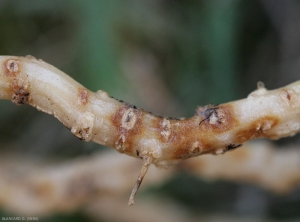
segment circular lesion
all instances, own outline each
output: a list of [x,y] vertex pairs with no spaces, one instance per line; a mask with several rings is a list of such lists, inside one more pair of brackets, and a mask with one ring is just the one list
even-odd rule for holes
[[236,126],[238,122],[236,118],[234,118],[234,112],[233,107],[229,104],[226,104],[222,105],[210,105],[203,107],[198,108],[196,111],[196,115],[202,117],[201,121],[199,122],[199,126],[204,130],[209,130],[214,132],[215,133],[224,133],[224,132],[229,130]]
[[20,70],[19,65],[20,64],[18,60],[10,59],[5,63],[4,62],[6,70],[6,72],[5,73],[10,76],[14,75],[18,73],[19,73]]
[[298,97],[296,92],[294,91],[296,90],[290,89],[282,89],[279,94],[279,95],[281,99],[285,104],[290,106],[292,107],[296,107],[298,104]]
[[121,123],[121,127],[127,130],[128,130],[132,129],[135,125],[137,119],[137,115],[136,114],[132,108],[129,108],[129,109],[125,111],[122,117]]

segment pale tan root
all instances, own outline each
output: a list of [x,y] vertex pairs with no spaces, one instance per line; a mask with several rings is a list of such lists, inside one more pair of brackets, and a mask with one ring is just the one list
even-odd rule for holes
[[[150,162],[157,166],[164,167],[190,157],[206,154],[221,154],[240,146],[245,142],[257,138],[277,139],[288,136],[292,136],[300,131],[300,81],[278,89],[269,91],[260,83],[257,90],[251,93],[247,98],[219,105],[210,105],[202,107],[198,107],[193,117],[185,119],[161,118],[133,105],[128,104],[109,97],[107,93],[100,90],[94,93],[89,90],[58,69],[44,62],[31,57],[0,56],[0,99],[8,99],[18,105],[28,104],[59,119],[74,135],[85,141],[93,141],[114,148],[119,152],[138,158],[149,158]],[[147,170],[144,164],[141,175]]]

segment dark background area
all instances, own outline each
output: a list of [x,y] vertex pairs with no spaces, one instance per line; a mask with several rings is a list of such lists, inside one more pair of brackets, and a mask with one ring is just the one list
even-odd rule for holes
[[[197,105],[217,104],[243,98],[255,89],[258,81],[262,81],[268,89],[278,88],[300,79],[300,2],[296,0],[218,0],[214,1],[204,0],[195,1],[191,0],[134,0],[64,1],[0,0],[0,54],[21,56],[32,55],[45,61],[64,71],[92,91],[102,89],[114,97],[136,105],[159,115],[177,117],[193,115]],[[260,188],[244,184],[224,182],[207,183],[184,172],[162,186],[151,191],[177,200],[193,213],[212,214],[222,212],[234,215],[242,220],[248,218],[258,221],[267,220],[285,221],[300,220],[300,189],[284,196],[278,196]],[[39,112],[28,106],[17,107],[9,101],[0,101],[0,147],[3,151],[12,145],[16,152],[45,159],[52,157],[63,159],[92,154],[107,149],[97,144],[81,142],[53,117]],[[75,212],[69,215],[56,215],[43,221],[86,221],[85,215],[79,212]],[[299,136],[275,141],[280,145],[299,145]]]

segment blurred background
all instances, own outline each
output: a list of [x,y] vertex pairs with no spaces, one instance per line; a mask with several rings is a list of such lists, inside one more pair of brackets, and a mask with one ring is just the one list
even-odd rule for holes
[[[62,70],[92,91],[100,89],[104,90],[114,97],[136,105],[159,115],[177,117],[189,117],[193,115],[197,106],[222,103],[244,98],[255,89],[258,81],[262,81],[268,89],[278,88],[300,79],[300,2],[296,0],[213,0],[100,0],[96,1],[64,0],[42,1],[0,0],[0,54],[21,56],[30,55],[42,59]],[[239,221],[300,221],[300,188],[285,195],[277,195],[267,190],[251,185],[225,181],[208,182],[184,172],[179,172],[176,176],[161,185],[153,187],[143,192],[173,200],[190,215],[203,215],[226,214]],[[2,152],[16,153],[23,156],[43,160],[67,161],[81,156],[90,156],[110,149],[93,143],[86,143],[77,139],[61,124],[53,117],[37,111],[29,106],[16,106],[10,101],[0,101],[0,148]],[[79,209],[68,213],[54,213],[45,217],[40,217],[40,221],[108,221],[102,218],[93,219]],[[300,136],[273,142],[280,146],[300,145]],[[6,211],[4,206],[0,212],[0,217],[14,214]]]

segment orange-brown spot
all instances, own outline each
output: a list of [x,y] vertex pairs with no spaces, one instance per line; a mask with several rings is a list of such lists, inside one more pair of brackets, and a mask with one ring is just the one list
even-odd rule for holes
[[134,143],[136,138],[141,136],[142,133],[144,129],[143,128],[142,123],[143,111],[140,109],[130,105],[126,104],[120,107],[115,114],[111,116],[111,121],[113,125],[117,131],[118,132],[115,139],[114,138],[115,144],[113,144],[119,152],[124,153],[122,152],[129,154],[136,154],[136,151],[134,151]]
[[246,128],[248,129],[237,133],[236,138],[240,143],[256,138],[263,137],[268,134],[268,131],[278,124],[279,120],[279,118],[275,116],[265,116],[251,123],[249,127]]
[[[238,125],[238,120],[234,116],[232,105],[228,104],[217,106],[209,106],[198,108],[197,113],[194,117],[183,120],[170,120],[170,125],[167,129],[171,128],[171,133],[166,141],[163,131],[166,131],[165,124],[163,124],[163,119],[154,120],[153,125],[157,130],[158,137],[162,143],[169,143],[172,150],[173,150],[171,158],[177,159],[190,157],[208,153],[214,153],[214,154],[227,151],[226,144],[223,143],[215,138],[216,134],[225,133]],[[231,148],[238,145],[227,144]],[[199,116],[202,117],[199,122]]]
[[89,93],[87,89],[81,88],[78,91],[78,104],[82,106],[86,105],[88,103]]
[[[225,133],[233,128],[238,125],[238,120],[234,118],[234,115],[232,107],[230,104],[225,104],[218,106],[209,106],[198,108],[196,116],[192,117],[192,118],[180,121],[179,127],[172,127],[172,136],[171,136],[173,144],[175,144],[176,148],[174,148],[174,158],[187,158],[192,156],[196,156],[201,154],[212,153],[214,154],[226,151],[226,145],[219,141],[215,139],[215,134]],[[197,120],[199,119],[198,114],[203,118],[198,123]]]
[[195,116],[187,119],[180,120],[176,119],[165,119],[157,117],[152,122],[152,128],[156,129],[156,136],[159,140],[164,146],[168,146],[171,151],[166,151],[169,153],[167,157],[163,156],[168,159],[180,159],[187,158],[198,155],[213,152],[214,145],[220,145],[212,142],[214,137],[212,131],[206,130],[199,126],[199,116]]
[[206,151],[203,149],[209,147],[209,144],[205,144],[207,137],[206,133],[210,132],[202,132],[202,130],[199,126],[197,121],[198,117],[192,117],[192,118],[181,120],[170,120],[170,126],[171,132],[167,141],[163,133],[166,129],[162,119],[154,120],[156,121],[155,126],[157,130],[158,137],[162,143],[167,143],[173,151],[171,158],[177,159],[190,157],[205,153]]

